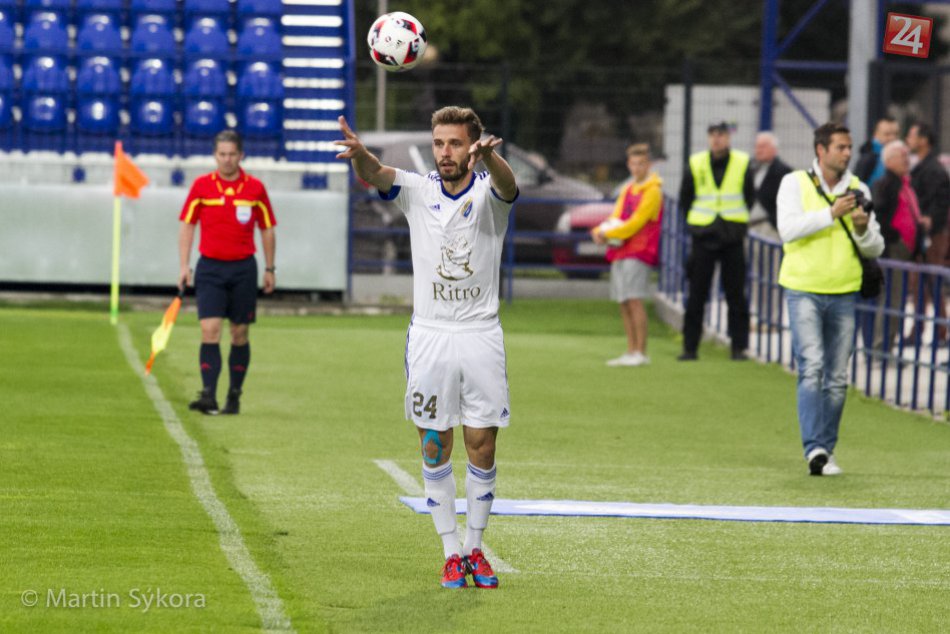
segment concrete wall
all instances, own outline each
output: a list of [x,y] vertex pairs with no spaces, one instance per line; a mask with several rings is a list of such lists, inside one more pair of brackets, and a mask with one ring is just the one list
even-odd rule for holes
[[[110,280],[113,204],[112,187],[104,185],[44,185],[7,182],[0,187],[0,282],[107,284]],[[346,289],[347,193],[324,191],[269,191],[277,220],[277,288],[292,289],[341,290]],[[178,273],[177,237],[179,225],[178,216],[187,193],[185,188],[148,186],[138,200],[122,199],[121,284],[174,286]]]

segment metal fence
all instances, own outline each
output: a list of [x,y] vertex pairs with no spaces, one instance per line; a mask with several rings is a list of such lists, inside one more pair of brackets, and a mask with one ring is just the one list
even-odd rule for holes
[[[946,305],[950,268],[880,259],[885,276],[884,290],[877,300],[859,300],[854,354],[851,362],[850,383],[868,396],[878,398],[896,406],[950,419],[950,349],[947,345],[948,318],[939,308]],[[789,320],[783,290],[777,279],[783,251],[779,241],[751,233],[747,242],[747,291],[751,314],[750,352],[762,362],[777,363],[794,370]],[[672,305],[684,308],[687,297],[685,266],[689,243],[682,214],[670,213],[664,218],[660,277],[658,289],[660,297]],[[727,308],[724,295],[717,280],[707,308],[705,322],[707,330],[719,337],[727,337]]]

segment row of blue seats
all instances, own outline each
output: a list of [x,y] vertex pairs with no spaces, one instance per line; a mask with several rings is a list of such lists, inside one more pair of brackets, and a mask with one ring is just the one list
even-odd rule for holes
[[[122,125],[120,112],[125,109],[129,118],[129,128],[133,133],[151,136],[168,136],[174,133],[177,125],[176,114],[180,113],[182,126],[188,134],[199,136],[212,136],[226,127],[225,115],[232,110],[222,101],[201,98],[189,99],[179,105],[173,98],[151,97],[135,98],[124,108],[118,99],[108,96],[81,96],[73,109],[67,105],[65,99],[50,95],[26,96],[20,103],[20,122],[24,130],[46,134],[61,133],[67,130],[72,119],[78,131],[96,135],[116,135]],[[282,123],[282,108],[280,102],[240,100],[234,108],[239,129],[251,137],[272,137],[280,134]],[[7,96],[0,93],[0,130],[13,129],[16,119],[13,101]]]
[[75,4],[72,0],[25,0],[22,5],[15,0],[0,0],[0,10],[18,11],[22,9],[26,14],[38,11],[52,11],[66,15],[71,12],[81,16],[90,13],[106,13],[117,15],[126,12],[133,16],[144,14],[159,14],[174,15],[180,12],[186,16],[199,14],[225,16],[231,13],[233,5],[239,18],[247,16],[264,16],[279,17],[282,13],[282,0],[238,0],[233,4],[227,0],[75,0]]
[[[128,92],[132,96],[173,96],[180,93],[187,97],[205,97],[222,98],[228,95],[229,88],[226,74],[218,60],[201,59],[192,63],[183,75],[182,87],[178,86],[172,68],[167,61],[159,59],[146,59],[139,62],[131,76]],[[69,72],[52,57],[38,57],[33,60],[23,73],[19,88],[23,94],[68,94],[72,89]],[[111,59],[104,57],[94,57],[86,60],[76,73],[75,92],[80,95],[118,95],[124,92],[119,71]],[[238,76],[235,95],[240,99],[283,99],[284,93],[282,77],[266,62],[255,62],[248,65]],[[0,93],[13,93],[17,89],[13,69],[0,58]]]
[[[71,49],[67,30],[54,13],[37,13],[24,30],[22,49],[23,54],[68,54]],[[178,52],[178,45],[167,18],[160,15],[144,15],[139,20],[129,39],[129,48],[132,52],[158,56],[175,56]],[[94,14],[87,17],[78,31],[74,49],[81,53],[117,53],[123,51],[125,46],[120,29],[115,18],[104,14]],[[275,21],[265,17],[254,17],[247,20],[237,38],[236,53],[240,56],[280,58],[282,45]],[[184,36],[183,49],[184,53],[225,58],[232,53],[227,33],[213,17],[202,17],[195,20]],[[0,55],[13,53],[15,49],[15,31],[0,9]]]

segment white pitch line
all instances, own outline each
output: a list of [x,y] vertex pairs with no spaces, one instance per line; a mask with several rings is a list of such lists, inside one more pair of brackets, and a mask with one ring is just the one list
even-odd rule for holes
[[[424,495],[424,489],[411,475],[402,469],[394,461],[377,459],[373,462],[391,477],[407,495],[416,497]],[[518,570],[500,558],[484,541],[482,544],[482,550],[496,571],[506,573],[518,573]]]
[[145,390],[162,420],[167,431],[179,446],[193,492],[212,520],[218,532],[221,548],[231,566],[239,575],[250,592],[265,632],[294,632],[292,624],[270,579],[255,563],[244,542],[239,528],[220,499],[215,494],[209,475],[198,446],[185,430],[174,410],[163,394],[154,375],[144,375],[144,366],[135,351],[128,328],[125,324],[118,324],[118,337],[120,346],[131,368],[142,380]]

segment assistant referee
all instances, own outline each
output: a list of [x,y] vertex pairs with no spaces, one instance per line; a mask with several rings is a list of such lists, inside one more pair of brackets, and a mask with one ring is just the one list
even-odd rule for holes
[[[196,226],[201,223],[199,250],[200,257],[193,273],[202,340],[199,359],[203,386],[198,399],[190,403],[190,408],[206,414],[239,414],[243,382],[250,362],[249,325],[255,321],[258,286],[258,266],[255,258],[254,224],[260,229],[265,262],[263,291],[270,294],[275,289],[275,219],[265,187],[259,180],[244,172],[239,163],[244,157],[242,139],[236,131],[226,129],[214,137],[213,152],[218,170],[199,177],[194,181],[180,216],[179,250],[180,260],[179,289],[191,282],[190,260]],[[223,318],[230,321],[231,345],[229,357],[230,383],[225,407],[219,410],[216,394],[222,362],[220,347]]]

